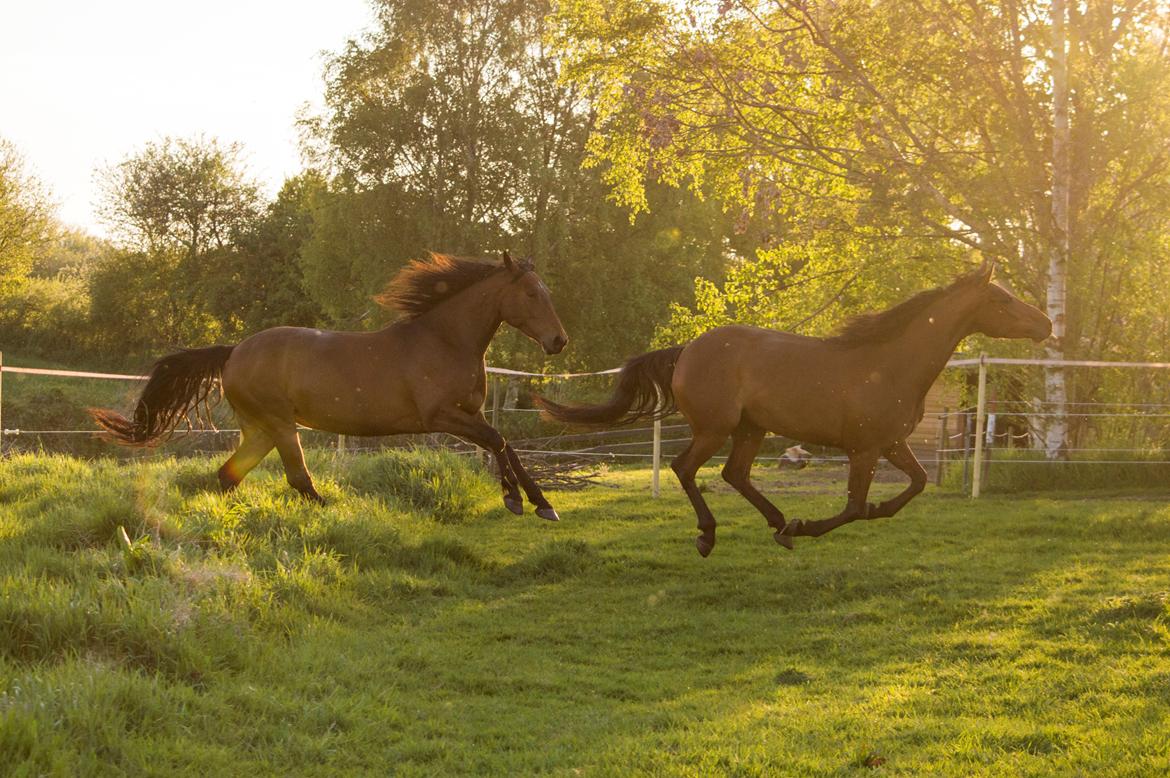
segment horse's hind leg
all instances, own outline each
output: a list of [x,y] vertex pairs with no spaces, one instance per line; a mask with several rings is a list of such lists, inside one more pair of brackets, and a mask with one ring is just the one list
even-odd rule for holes
[[910,477],[911,481],[908,487],[896,496],[877,505],[870,505],[866,518],[892,517],[916,496],[924,490],[928,479],[926,472],[906,441],[902,440],[896,443],[884,452],[886,459],[897,468]]
[[221,487],[225,492],[234,489],[243,479],[274,447],[273,439],[256,426],[247,426],[241,421],[241,441],[236,450],[218,471],[218,476]]
[[685,450],[673,460],[671,466],[677,476],[697,515],[700,534],[696,539],[696,546],[701,556],[708,557],[715,543],[715,535],[716,523],[713,515],[701,494],[695,482],[695,476],[701,466],[719,450],[727,436],[727,432],[700,431],[695,428],[691,442]]
[[310,475],[305,465],[303,453],[295,425],[274,434],[275,445],[281,457],[288,483],[304,497],[322,504],[324,500],[315,489]]
[[867,498],[880,452],[876,450],[854,451],[848,454],[850,463],[847,504],[844,510],[831,518],[812,521],[790,520],[784,531],[784,535],[818,537],[844,524],[867,517],[868,507]]
[[793,546],[791,538],[783,533],[786,523],[782,512],[754,487],[750,479],[751,468],[762,444],[765,434],[764,430],[744,421],[732,434],[732,448],[728,459],[722,471],[722,477],[754,506],[765,518],[768,524],[775,530],[774,535],[776,542],[791,550]]

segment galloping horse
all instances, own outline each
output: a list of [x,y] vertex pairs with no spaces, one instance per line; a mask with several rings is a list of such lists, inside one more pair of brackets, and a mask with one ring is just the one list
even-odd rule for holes
[[[620,372],[615,393],[607,403],[594,406],[566,406],[538,397],[547,414],[557,420],[582,424],[622,424],[645,418],[661,418],[678,409],[694,430],[689,446],[671,463],[698,516],[697,551],[706,558],[715,544],[715,521],[694,480],[698,470],[731,436],[732,448],[721,475],[765,517],[777,542],[791,550],[793,536],[818,536],[853,520],[893,516],[926,486],[927,476],[906,440],[923,415],[925,395],[962,339],[977,331],[996,338],[1046,339],[1052,332],[1048,316],[991,282],[992,266],[987,264],[944,287],[924,292],[884,312],[854,317],[835,337],[815,338],[744,326],[719,327],[686,344],[630,358]],[[810,443],[843,448],[849,459],[848,498],[844,510],[830,518],[815,521],[785,520],[785,516],[752,485],[749,472],[767,431]],[[909,487],[893,498],[875,505],[866,501],[877,463],[882,456],[911,478]]]
[[321,502],[304,462],[296,424],[330,432],[362,436],[433,432],[451,433],[491,452],[498,462],[506,508],[519,515],[524,511],[517,483],[544,520],[560,518],[499,432],[489,425],[481,411],[486,393],[485,351],[502,322],[507,322],[541,345],[547,355],[558,354],[568,341],[547,289],[529,261],[515,261],[505,252],[500,265],[434,254],[426,261],[414,261],[396,276],[376,301],[400,313],[401,319],[379,331],[365,333],[286,327],[264,330],[235,345],[185,350],[162,358],[154,365],[131,419],[109,410],[90,409],[91,415],[113,440],[128,445],[152,445],[164,441],[180,421],[201,409],[218,383],[238,419],[242,434],[240,445],[218,472],[220,485],[230,491],[275,447],[280,454],[289,484],[305,497]]

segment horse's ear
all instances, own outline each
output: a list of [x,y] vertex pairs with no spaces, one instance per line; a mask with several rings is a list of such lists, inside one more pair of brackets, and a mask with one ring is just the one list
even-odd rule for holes
[[516,270],[516,266],[508,251],[504,250],[501,255],[503,266],[510,271],[514,272]]
[[989,283],[995,269],[995,262],[989,259],[984,261],[978,270],[978,277],[985,283]]

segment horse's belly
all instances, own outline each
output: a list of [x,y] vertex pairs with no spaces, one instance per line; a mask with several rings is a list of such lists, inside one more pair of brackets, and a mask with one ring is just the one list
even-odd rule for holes
[[[840,423],[832,420],[835,414],[823,412],[819,414],[808,408],[801,409],[749,408],[747,412],[748,418],[757,426],[769,432],[804,443],[828,446],[841,446]],[[802,409],[803,413],[793,412]]]
[[388,377],[378,386],[356,383],[346,385],[342,382],[322,381],[296,387],[289,394],[294,406],[293,412],[298,423],[310,428],[342,434],[368,436],[415,433],[426,431],[419,410],[404,387],[394,386],[400,382]]

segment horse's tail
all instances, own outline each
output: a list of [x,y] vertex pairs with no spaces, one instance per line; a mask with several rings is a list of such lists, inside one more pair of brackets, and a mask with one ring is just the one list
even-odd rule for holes
[[199,349],[185,349],[159,359],[154,365],[133,413],[133,419],[129,419],[114,411],[94,408],[87,409],[91,416],[113,441],[126,445],[139,446],[151,446],[165,441],[176,426],[192,412],[198,414],[201,406],[206,409],[209,396],[218,386],[225,365],[235,346],[213,346]]
[[535,398],[547,417],[560,421],[577,424],[628,424],[641,419],[661,419],[677,410],[671,383],[676,363],[685,346],[677,346],[646,353],[628,360],[619,372],[617,385],[611,398],[604,404],[577,406],[563,405],[539,396]]

